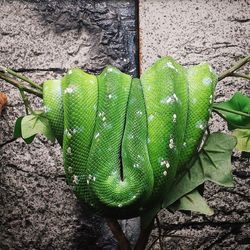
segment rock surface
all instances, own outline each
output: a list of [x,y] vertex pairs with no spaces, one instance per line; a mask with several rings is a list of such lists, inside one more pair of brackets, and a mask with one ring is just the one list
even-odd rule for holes
[[[15,1],[1,1],[0,16],[0,65],[12,68],[30,77],[40,83],[47,79],[58,77],[68,69],[74,67],[80,67],[90,72],[98,73],[108,64],[116,66],[125,72],[136,75],[137,71],[136,62],[136,38],[134,1],[63,1],[58,0],[32,1]],[[66,185],[59,145],[51,145],[44,137],[38,136],[31,145],[27,145],[20,139],[0,149],[0,250],[33,249],[116,249],[116,244],[102,219],[86,212],[77,201],[71,189]],[[9,98],[9,104],[0,117],[0,144],[12,138],[16,118],[25,114],[22,102],[16,89],[0,80],[0,91],[6,93]],[[41,107],[41,101],[37,98],[32,98],[33,107]],[[130,235],[131,240],[137,235]],[[130,226],[135,224],[129,222]]]
[[[159,57],[166,55],[172,55],[181,65],[190,66],[206,61],[210,63],[218,73],[223,71],[240,58],[246,56],[249,52],[250,21],[249,16],[250,1],[219,1],[215,0],[209,1],[197,0],[175,1],[141,0],[140,5],[140,37],[141,59],[141,70],[143,71]],[[164,230],[163,249],[241,249],[249,249],[250,245],[250,196],[249,192],[250,184],[250,167],[249,160],[241,158],[239,154],[235,152],[233,158],[233,171],[235,182],[235,188],[221,188],[211,183],[205,183],[205,196],[209,204],[215,211],[215,215],[210,217],[194,214],[186,216],[179,212],[173,215],[165,211],[160,212],[161,225]],[[250,85],[247,81],[234,78],[228,78],[217,84],[216,101],[220,101],[230,98],[237,89],[250,97]],[[227,129],[225,124],[217,115],[213,115],[211,123],[211,131],[223,130]],[[245,67],[242,71],[249,74],[249,67]],[[152,249],[159,249],[159,242],[157,242]],[[158,235],[157,228],[153,234]],[[157,237],[152,236],[151,242]]]
[[[0,64],[14,69],[25,74],[40,83],[46,79],[58,77],[71,67],[81,67],[90,72],[99,73],[107,64],[111,64],[131,74],[137,75],[136,63],[137,59],[135,43],[136,30],[135,23],[134,1],[129,1],[43,0],[17,1],[6,0],[1,2],[0,15]],[[76,200],[71,190],[66,184],[59,147],[50,143],[43,137],[39,135],[31,145],[27,145],[20,139],[0,149],[0,249],[80,249],[116,249],[116,244],[102,219],[87,212]],[[171,55],[184,65],[189,66],[204,61],[210,62],[219,73],[249,51],[249,16],[247,12],[249,8],[249,1],[209,1],[195,0],[176,1],[140,0],[141,58],[142,71],[155,61],[158,56]],[[205,186],[205,195],[210,206],[215,209],[215,216],[209,217],[194,214],[188,216],[178,212],[174,216],[165,211],[159,214],[161,225],[164,230],[163,249],[249,249],[250,239],[250,209],[249,186],[250,169],[249,162],[235,153],[233,157],[235,188],[222,188],[208,182]],[[24,114],[24,109],[17,90],[0,80],[0,91],[8,94],[10,102],[0,117],[0,143],[11,139],[16,118]],[[237,89],[250,95],[250,85],[245,81],[229,78],[219,84],[217,90],[217,102],[229,98]],[[137,235],[136,221],[124,221],[123,228],[134,242]],[[210,124],[213,131],[226,129],[225,125],[216,114]],[[32,105],[40,108],[41,102],[36,98],[32,98]],[[156,227],[150,240],[152,242],[158,233]],[[158,241],[152,249],[159,249]]]

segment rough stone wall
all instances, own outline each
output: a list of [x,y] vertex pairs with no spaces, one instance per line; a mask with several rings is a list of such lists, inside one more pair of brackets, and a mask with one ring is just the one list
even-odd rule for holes
[[[135,45],[136,33],[133,1],[64,1],[56,0],[34,1],[10,1],[0,0],[0,65],[12,68],[29,76],[35,81],[41,83],[47,79],[58,77],[71,67],[80,67],[91,72],[98,73],[109,63],[125,71],[137,75]],[[0,250],[35,249],[114,249],[116,245],[102,219],[87,213],[83,207],[78,203],[71,190],[66,184],[59,146],[50,144],[44,137],[38,136],[31,145],[27,145],[20,139],[0,149]],[[0,80],[0,91],[5,92],[9,98],[9,104],[0,117],[0,144],[12,138],[15,119],[24,114],[24,109],[17,90]],[[32,102],[35,107],[41,107],[41,102],[36,98],[32,98]],[[123,227],[128,230],[128,225]]]
[[[242,0],[234,1],[227,0],[223,1],[185,0],[180,1],[140,0],[140,28],[141,66],[143,70],[155,61],[159,56],[170,55],[185,66],[191,66],[206,61],[210,63],[218,73],[223,71],[240,58],[248,54],[250,46],[249,40],[250,28],[249,10],[250,2]],[[250,249],[250,243],[250,167],[249,160],[242,158],[236,151],[233,156],[233,171],[235,183],[235,188],[223,188],[211,183],[205,183],[205,196],[209,204],[215,211],[214,216],[204,216],[193,213],[191,217],[179,213],[173,215],[165,211],[160,212],[160,221],[164,231],[163,249]],[[227,78],[218,84],[216,92],[216,101],[221,101],[230,98],[237,89],[250,97],[250,86],[249,81],[232,78]],[[216,115],[214,115],[211,123],[211,131],[225,130],[227,125]],[[249,74],[249,67],[245,67],[242,71]],[[155,244],[154,249],[159,249],[159,244]],[[156,237],[151,237],[152,242]],[[157,229],[153,234],[157,235]]]
[[[11,67],[40,83],[46,79],[58,77],[69,68],[76,66],[98,73],[107,64],[111,64],[135,75],[136,71],[134,6],[133,1],[95,1],[71,0],[67,1],[53,0],[34,1],[0,0],[0,65]],[[101,218],[88,214],[75,198],[70,188],[66,186],[59,146],[53,145],[40,136],[30,146],[19,140],[0,149],[0,249],[115,249],[115,243]],[[183,64],[188,66],[204,61],[209,61],[219,73],[241,56],[249,53],[249,1],[184,0],[180,1],[141,0],[140,14],[142,70],[151,64],[158,56],[170,54]],[[235,153],[233,157],[234,165],[235,189],[221,188],[208,182],[205,187],[205,194],[210,206],[215,209],[215,216],[209,217],[193,214],[189,217],[179,213],[173,216],[164,210],[160,215],[161,224],[164,229],[164,249],[249,249],[250,239],[250,214],[249,187],[250,167],[248,162]],[[15,119],[25,113],[17,90],[0,80],[0,90],[8,94],[10,102],[0,118],[0,143],[11,138]],[[250,95],[248,82],[230,78],[218,84],[217,95],[217,102],[229,98],[236,89]],[[226,127],[218,116],[214,116],[212,130],[222,130]],[[135,233],[130,223],[125,222],[123,226],[126,231]],[[38,99],[32,98],[34,106],[38,107],[42,104]],[[153,233],[151,241],[155,239],[157,228]],[[153,249],[159,249],[158,242]],[[136,235],[129,235],[133,239]]]

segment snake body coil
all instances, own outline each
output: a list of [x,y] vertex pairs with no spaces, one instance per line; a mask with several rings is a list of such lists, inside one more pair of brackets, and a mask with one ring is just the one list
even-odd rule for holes
[[63,148],[64,165],[68,182],[72,184],[77,197],[100,214],[120,218],[127,218],[136,216],[151,207],[155,201],[162,201],[176,178],[185,172],[192,157],[197,151],[209,118],[217,77],[208,64],[201,64],[188,69],[183,68],[170,57],[163,57],[148,69],[147,69],[140,79],[134,79],[109,65],[98,77],[88,74],[79,69],[70,70],[62,80],[50,80],[44,83],[44,101],[45,109],[53,131],[58,141]]

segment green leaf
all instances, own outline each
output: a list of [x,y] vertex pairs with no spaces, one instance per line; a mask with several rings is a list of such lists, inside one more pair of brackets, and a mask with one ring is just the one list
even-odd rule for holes
[[19,117],[16,121],[14,131],[14,138],[18,138],[20,137],[28,144],[29,144],[34,140],[35,136],[35,135],[28,138],[24,138],[22,137],[21,124],[23,117]]
[[22,118],[21,125],[21,133],[23,138],[26,139],[31,137],[34,136],[39,133],[42,134],[47,137],[47,139],[51,140],[53,143],[55,140],[55,138],[50,126],[48,119],[42,114],[44,113],[33,113],[35,114],[28,115]]
[[236,129],[235,131],[234,129],[233,135],[237,138],[237,142],[236,149],[240,150],[238,151],[250,152],[250,129]]
[[213,209],[212,209],[208,206],[206,201],[200,194],[197,189],[194,189],[194,190],[182,197],[177,201],[173,204],[171,206],[171,210],[178,211],[176,210],[192,211],[197,212],[208,215],[213,215]]
[[[239,128],[250,128],[250,98],[244,95],[239,92],[236,92],[232,98],[228,101],[219,103],[214,105],[215,110],[226,120],[228,124],[228,128],[231,130]],[[239,114],[244,113],[241,115]]]
[[23,118],[24,117],[21,117],[17,118],[14,129],[14,138],[17,138],[22,137],[21,130],[21,122]]
[[167,207],[172,204],[180,198],[186,194],[190,192],[203,183],[208,180],[216,183],[223,186],[229,187],[233,187],[233,181],[231,163],[231,157],[232,151],[236,144],[236,138],[232,136],[222,133],[217,133],[212,134],[208,137],[206,142],[193,165],[176,183],[172,185],[172,187],[165,198],[163,203],[163,207]]

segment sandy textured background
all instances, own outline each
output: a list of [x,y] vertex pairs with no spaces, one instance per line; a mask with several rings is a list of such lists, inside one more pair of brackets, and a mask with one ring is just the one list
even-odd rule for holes
[[[99,72],[107,63],[117,66],[126,72],[136,74],[136,57],[131,56],[135,51],[135,26],[133,13],[134,1],[95,1],[64,1],[56,0],[36,1],[0,0],[0,64],[13,68],[31,77],[41,83],[43,80],[58,76],[70,67],[79,66],[91,72]],[[104,249],[115,249],[115,245],[101,218],[86,213],[77,201],[65,181],[59,147],[49,143],[42,137],[38,137],[30,146],[19,140],[1,149],[0,154],[0,249]],[[249,1],[200,1],[163,1],[155,0],[145,1],[141,0],[140,6],[142,69],[148,66],[159,56],[168,54],[173,56],[181,63],[188,66],[207,60],[220,72],[241,56],[249,53]],[[164,211],[160,216],[162,226],[165,230],[164,249],[248,249],[250,242],[250,216],[249,187],[250,167],[248,162],[235,153],[234,158],[235,189],[220,188],[212,184],[207,184],[205,192],[209,205],[215,209],[215,215],[211,217],[196,215],[188,216],[178,213],[174,216]],[[0,80],[0,90],[8,94],[10,102],[0,118],[0,143],[11,138],[15,119],[25,113],[17,91]],[[219,84],[217,91],[217,101],[227,98],[237,89],[250,95],[248,82],[230,78]],[[132,231],[131,239],[136,237],[136,229],[130,230],[136,224],[124,222],[123,227],[127,232]],[[212,126],[213,130],[224,129],[224,125],[216,115]],[[40,107],[39,100],[33,99],[34,105]],[[155,249],[159,249],[159,245],[155,244]]]
[[[156,60],[159,56],[171,55],[179,62],[186,66],[194,65],[206,61],[210,63],[219,74],[237,60],[250,52],[250,1],[245,0],[233,1],[226,0],[222,1],[214,0],[209,1],[199,0],[166,1],[154,0],[141,0],[140,5],[141,66],[142,71]],[[240,158],[238,154],[234,154],[233,161],[233,171],[235,182],[235,188],[221,188],[214,184],[207,183],[205,187],[205,195],[209,204],[215,211],[215,215],[210,217],[194,214],[190,216],[183,216],[180,212],[173,216],[165,211],[161,212],[161,224],[165,230],[164,249],[250,249],[250,165],[248,160]],[[236,89],[250,96],[250,82],[233,78],[228,78],[218,84],[216,94],[216,101],[221,101],[231,97]],[[211,123],[212,131],[225,130],[225,124],[215,114]],[[249,72],[249,68],[245,67],[245,73]],[[155,249],[159,249],[159,244],[155,244]]]

